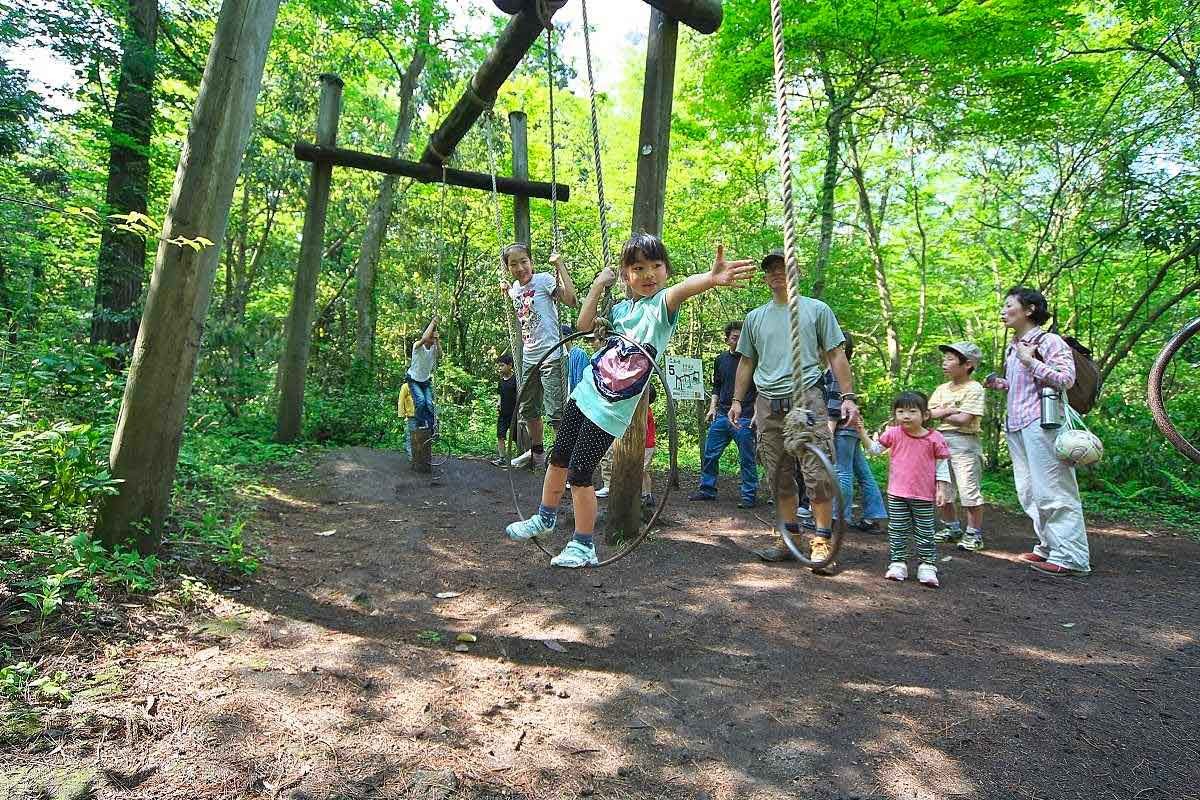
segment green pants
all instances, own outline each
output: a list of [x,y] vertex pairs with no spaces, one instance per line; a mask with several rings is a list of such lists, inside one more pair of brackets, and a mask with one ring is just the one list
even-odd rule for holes
[[935,507],[932,501],[893,496],[888,494],[888,533],[891,562],[906,562],[909,554],[908,540],[910,533],[915,537],[917,555],[921,562],[927,564],[936,564],[938,550],[934,539]]

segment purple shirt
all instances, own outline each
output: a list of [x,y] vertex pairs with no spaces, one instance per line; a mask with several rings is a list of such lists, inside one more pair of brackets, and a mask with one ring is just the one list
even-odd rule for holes
[[1032,344],[1036,342],[1037,351],[1042,360],[1034,360],[1031,366],[1025,366],[1017,356],[1015,346],[1009,346],[1006,362],[1006,376],[1008,393],[1006,431],[1018,431],[1035,422],[1040,422],[1040,403],[1038,392],[1040,386],[1047,385],[1063,391],[1075,383],[1075,368],[1070,346],[1058,335],[1044,332],[1036,326],[1016,341]]

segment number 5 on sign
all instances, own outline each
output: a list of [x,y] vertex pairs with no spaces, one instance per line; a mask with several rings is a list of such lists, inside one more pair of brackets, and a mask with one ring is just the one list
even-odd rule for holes
[[681,356],[667,355],[666,360],[666,374],[669,382],[672,395],[675,400],[706,400],[703,379],[702,364],[701,359]]

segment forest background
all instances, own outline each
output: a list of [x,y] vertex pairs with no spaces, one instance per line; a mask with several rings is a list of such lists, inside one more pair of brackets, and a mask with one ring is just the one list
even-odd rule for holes
[[[275,444],[276,378],[298,254],[309,169],[291,154],[294,140],[313,140],[319,73],[334,72],[346,82],[339,145],[415,159],[507,20],[491,4],[404,0],[294,0],[281,8],[225,240],[184,435],[166,547],[159,555],[99,547],[90,537],[98,498],[115,490],[106,467],[149,269],[220,5],[192,0],[29,0],[0,16],[0,571],[9,600],[47,616],[70,604],[87,605],[108,589],[137,590],[155,585],[164,559],[189,570],[256,568],[246,526],[260,474],[271,465],[303,470],[307,448],[353,444],[397,449],[403,440],[395,401],[411,347],[438,303],[446,354],[435,376],[446,446],[456,454],[486,454],[494,449],[495,356],[507,348],[503,300],[497,289],[498,249],[513,238],[511,198],[500,198],[501,232],[488,194],[335,169],[306,393],[304,435],[298,443]],[[1081,475],[1087,511],[1150,523],[1190,521],[1200,508],[1199,474],[1156,433],[1145,402],[1146,371],[1165,339],[1200,310],[1200,20],[1189,0],[956,0],[789,0],[784,3],[801,260],[808,292],[827,301],[858,344],[853,366],[871,426],[883,425],[894,392],[941,382],[937,344],[969,338],[986,353],[981,373],[1001,369],[1006,338],[997,313],[1007,286],[1023,282],[1047,292],[1058,327],[1093,349],[1106,382],[1099,406],[1086,420],[1107,445],[1104,463]],[[708,268],[717,241],[739,257],[757,257],[782,242],[766,1],[729,0],[722,29],[708,37],[681,30],[664,229],[678,277]],[[558,176],[573,192],[558,208],[564,258],[582,291],[602,265],[584,64],[563,55],[580,53],[578,24],[557,31],[568,43],[553,67]],[[631,219],[645,40],[603,54],[619,60],[621,80],[598,97],[604,176],[615,244]],[[493,130],[500,174],[511,174],[507,112],[528,113],[532,178],[549,180],[549,87],[544,40],[501,91]],[[758,284],[710,294],[686,306],[672,351],[704,358],[708,374],[725,325],[769,297]],[[1200,418],[1200,351],[1182,351],[1167,381],[1171,414],[1191,434]],[[75,71],[66,109],[12,56],[42,47]],[[1012,504],[1012,487],[995,398],[987,426],[990,498]],[[696,466],[703,407],[680,405],[680,464]],[[487,172],[488,149],[479,127],[459,147],[452,166]],[[533,201],[533,251],[544,266],[552,241],[550,203]],[[593,26],[611,24],[615,7],[592,3]]]

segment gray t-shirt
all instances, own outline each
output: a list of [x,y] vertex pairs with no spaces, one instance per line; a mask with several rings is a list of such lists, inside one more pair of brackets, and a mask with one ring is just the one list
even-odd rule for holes
[[[753,380],[759,394],[774,399],[790,397],[792,389],[792,363],[788,303],[778,304],[773,301],[752,310],[746,317],[736,351],[756,361]],[[841,345],[845,339],[834,314],[826,303],[812,298],[800,297],[801,350],[803,367],[800,379],[805,390],[822,381],[824,353]]]
[[[523,364],[531,364],[540,358],[561,338],[558,312],[553,295],[557,285],[554,275],[547,273],[534,273],[528,283],[522,285],[514,281],[509,292],[518,321],[523,342]],[[554,358],[561,358],[563,354],[561,348]]]

